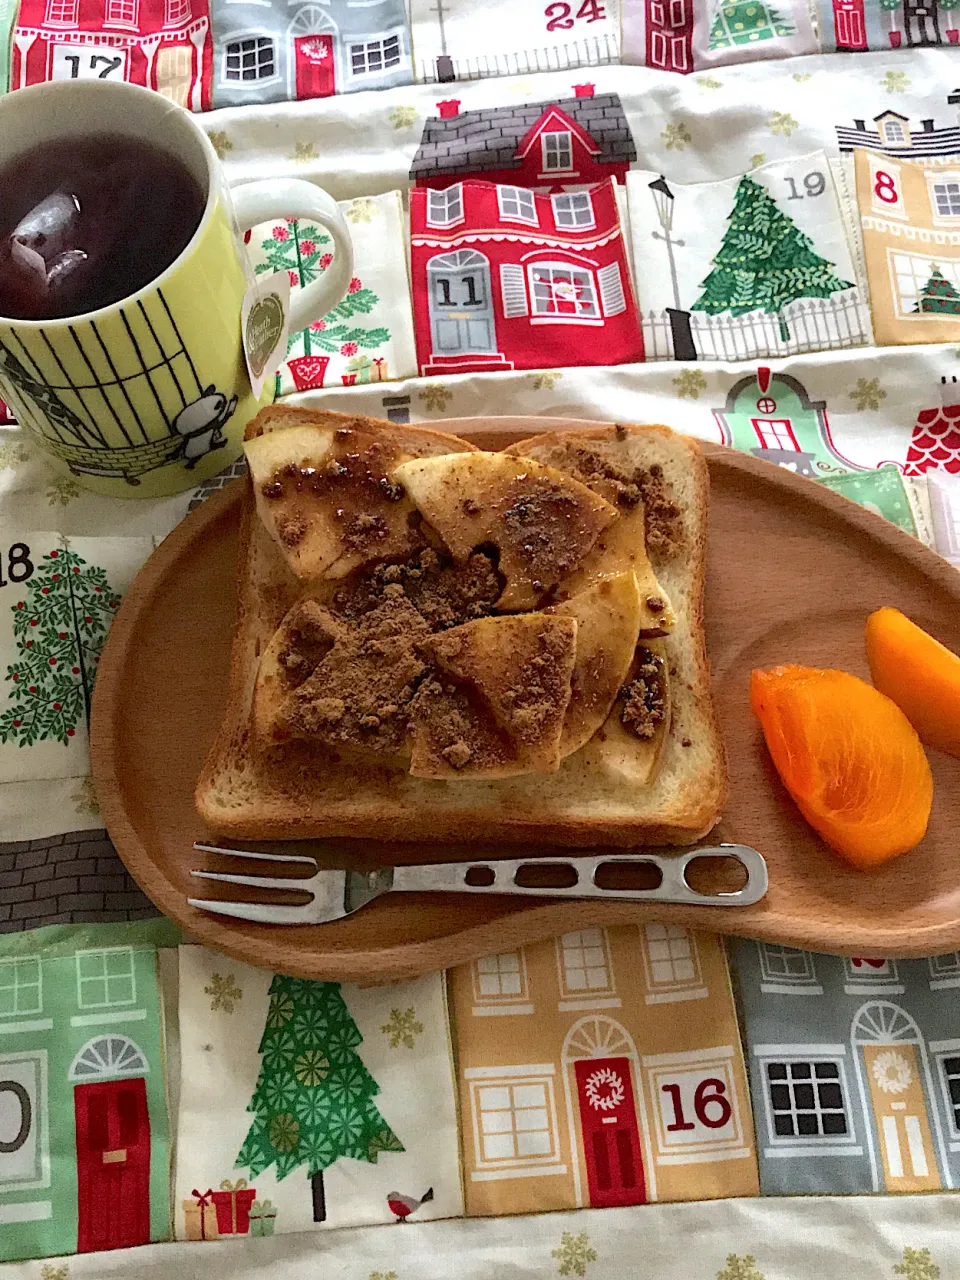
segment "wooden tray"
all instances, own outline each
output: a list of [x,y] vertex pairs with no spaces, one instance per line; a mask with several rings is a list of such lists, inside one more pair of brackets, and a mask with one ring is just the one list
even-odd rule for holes
[[[691,928],[724,932],[838,953],[895,956],[931,955],[960,949],[960,867],[956,853],[960,816],[960,761],[931,751],[936,793],[928,835],[918,849],[869,875],[846,868],[805,825],[774,773],[747,701],[750,669],[786,661],[841,668],[867,677],[863,637],[865,615],[880,605],[894,604],[956,651],[960,649],[960,573],[908,535],[832,491],[751,456],[707,445],[712,484],[707,599],[708,650],[731,773],[730,799],[716,837],[749,843],[765,854],[770,868],[770,894],[756,906],[736,909],[637,903],[541,902],[498,897],[400,895],[379,901],[348,920],[330,926],[280,928],[222,920],[186,906],[190,867],[204,863],[191,844],[209,834],[194,812],[193,787],[224,706],[235,615],[234,585],[239,511],[245,481],[234,482],[192,513],[160,546],[131,585],[111,630],[96,683],[91,740],[94,781],[107,826],[131,874],[161,910],[195,939],[252,964],[311,978],[365,981],[405,978],[580,927],[665,919]],[[540,431],[596,425],[569,419],[517,418],[447,420],[439,425],[494,450]],[[387,853],[344,839],[329,865],[477,858],[479,850],[394,846]]]

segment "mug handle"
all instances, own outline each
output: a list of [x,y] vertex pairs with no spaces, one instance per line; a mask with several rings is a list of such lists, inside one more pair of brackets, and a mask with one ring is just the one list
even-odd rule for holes
[[312,220],[329,232],[333,239],[335,252],[332,264],[318,278],[292,294],[289,319],[289,334],[296,334],[324,316],[345,296],[353,275],[353,246],[347,225],[335,201],[322,189],[302,179],[289,178],[252,181],[230,189],[230,196],[240,229],[244,232],[259,224],[281,217],[294,217]]

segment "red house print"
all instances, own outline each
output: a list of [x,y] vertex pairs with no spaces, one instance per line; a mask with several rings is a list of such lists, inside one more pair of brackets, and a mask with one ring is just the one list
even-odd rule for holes
[[428,118],[409,175],[415,186],[445,187],[473,174],[488,181],[553,192],[577,188],[613,177],[622,184],[637,153],[618,94],[594,95],[593,84],[574,85],[576,97],[548,103],[523,104],[460,113],[458,99],[438,103],[439,117]]
[[868,49],[865,24],[863,0],[833,0],[833,9],[836,51],[859,51]]
[[643,343],[625,255],[614,181],[610,180],[585,190],[544,195],[523,187],[474,181],[440,188],[417,188],[411,192],[411,262],[418,363],[422,374],[549,368],[556,365],[607,365],[643,360]]
[[685,74],[693,70],[693,50],[694,0],[645,0],[645,60],[647,65],[656,68]]
[[50,80],[91,78],[122,80],[156,90],[174,102],[193,111],[209,110],[212,67],[212,46],[207,0],[22,0],[13,36],[11,88],[20,88]]
[[904,467],[904,474],[918,476],[931,469],[940,469],[955,474],[960,473],[960,387],[955,376],[941,378],[940,404],[933,408],[920,410],[913,430]]

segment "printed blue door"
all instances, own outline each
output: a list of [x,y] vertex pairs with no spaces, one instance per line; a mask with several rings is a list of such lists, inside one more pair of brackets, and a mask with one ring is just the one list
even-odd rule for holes
[[428,292],[433,354],[446,356],[463,354],[496,353],[497,347],[489,261],[484,255],[474,250],[465,249],[437,256],[428,262]]

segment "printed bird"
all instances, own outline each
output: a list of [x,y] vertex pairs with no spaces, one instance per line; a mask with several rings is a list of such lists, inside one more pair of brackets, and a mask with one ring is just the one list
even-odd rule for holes
[[391,1191],[387,1197],[388,1208],[395,1216],[397,1223],[402,1223],[424,1203],[434,1199],[434,1191],[431,1186],[419,1199],[404,1195],[396,1191]]

